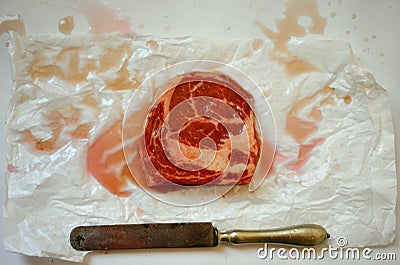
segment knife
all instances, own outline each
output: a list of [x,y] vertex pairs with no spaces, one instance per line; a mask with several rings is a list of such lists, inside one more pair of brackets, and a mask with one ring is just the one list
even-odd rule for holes
[[320,244],[326,240],[330,236],[322,226],[314,224],[306,224],[291,226],[283,228],[264,230],[234,230],[221,232],[209,222],[199,222],[197,223],[160,223],[138,224],[110,225],[86,226],[79,226],[74,228],[70,234],[70,243],[73,248],[80,251],[103,250],[132,249],[157,248],[177,248],[200,247],[216,247],[220,242],[227,243],[237,244],[248,243],[271,243],[288,244],[302,246],[311,246]]

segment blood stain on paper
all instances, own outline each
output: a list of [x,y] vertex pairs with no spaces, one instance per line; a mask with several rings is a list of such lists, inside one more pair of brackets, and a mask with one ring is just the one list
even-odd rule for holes
[[298,144],[302,144],[312,135],[317,132],[318,127],[318,123],[321,121],[322,117],[320,110],[320,107],[329,104],[334,104],[331,98],[334,94],[332,88],[327,86],[319,90],[312,95],[308,97],[303,98],[294,103],[287,116],[285,129],[292,138],[295,139]]
[[317,132],[319,123],[323,117],[320,108],[327,105],[336,105],[334,98],[334,90],[327,85],[310,96],[301,99],[294,103],[286,118],[286,125],[285,130],[298,144],[297,158],[287,157],[281,153],[277,147],[269,175],[273,174],[279,166],[283,166],[294,172],[291,176],[302,174],[302,168],[309,160],[313,151],[325,142],[325,138],[314,138],[313,135]]
[[[52,78],[57,77],[72,84],[76,84],[86,82],[90,73],[96,73],[101,77],[107,89],[120,90],[135,89],[139,87],[144,79],[137,73],[132,74],[128,71],[127,66],[132,52],[129,46],[122,45],[117,47],[109,48],[104,49],[99,57],[95,59],[88,59],[85,55],[85,48],[81,47],[69,47],[61,49],[57,48],[54,49],[50,48],[34,52],[34,59],[29,68],[29,73],[32,79],[41,79],[48,80]],[[112,77],[107,77],[106,73],[111,72],[113,73]]]
[[344,103],[349,104],[352,102],[352,98],[348,95],[346,95],[343,99]]
[[274,158],[273,163],[269,172],[268,171],[268,176],[272,175],[276,172],[278,167],[284,167],[289,170],[293,172],[285,176],[292,177],[303,173],[303,168],[310,159],[313,152],[317,147],[322,145],[326,140],[323,138],[314,138],[316,139],[311,139],[305,143],[301,144],[298,149],[297,156],[293,158],[283,155],[278,149],[276,149]]
[[[278,32],[275,32],[258,21],[254,22],[258,26],[268,38],[272,40],[274,44],[274,48],[270,55],[272,59],[285,65],[288,75],[295,76],[304,73],[315,71],[318,71],[318,68],[306,61],[290,53],[287,47],[287,44],[291,37],[302,37],[309,33],[318,34],[322,34],[324,33],[327,22],[326,18],[320,16],[317,3],[315,0],[294,0],[286,2],[286,9],[284,13],[284,18],[277,20],[276,25]],[[308,27],[300,26],[299,19],[305,17],[311,18],[312,24]]]
[[18,173],[19,171],[18,167],[15,166],[11,164],[8,164],[7,167],[7,171],[11,173]]
[[140,218],[143,216],[144,212],[140,207],[137,207],[135,213],[136,211],[136,215],[139,219]]
[[[103,49],[100,56],[92,60],[88,60],[83,47],[71,47],[60,49],[41,50],[34,52],[34,58],[28,72],[33,79],[43,79],[48,80],[57,77],[68,83],[76,84],[87,82],[88,75],[93,72],[100,76],[103,80],[107,89],[117,90],[136,89],[144,79],[138,72],[128,73],[127,64],[132,52],[129,46],[122,45],[117,47],[112,47]],[[119,196],[129,196],[130,192],[125,188],[133,179],[127,166],[122,148],[121,131],[122,120],[118,120],[111,128],[106,131],[88,148],[87,163],[89,172],[109,191]],[[92,128],[92,124],[85,124],[80,121],[80,114],[75,108],[54,112],[46,118],[52,137],[48,139],[41,139],[35,136],[30,131],[26,131],[24,135],[25,140],[31,142],[37,150],[49,152],[54,151],[63,146],[59,139],[87,139],[89,132]],[[90,96],[85,97],[82,103],[96,110],[99,106],[95,98]],[[107,73],[113,71],[113,78],[108,78],[102,73]],[[66,113],[72,117],[65,117]]]
[[[67,138],[74,140],[88,139],[90,130],[94,127],[94,123],[82,121],[81,112],[72,106],[64,106],[52,111],[47,115],[44,116],[44,121],[42,125],[51,132],[51,137],[44,139],[40,138],[34,135],[31,130],[25,130],[23,133],[23,140],[28,143],[32,144],[36,150],[46,152],[52,152],[57,150],[64,146],[67,142]],[[61,137],[66,135],[70,137]]]
[[287,169],[292,170],[296,172],[296,174],[301,174],[303,166],[308,162],[311,157],[310,155],[315,148],[321,145],[325,142],[325,138],[318,138],[310,141],[309,143],[300,145],[297,158],[296,160],[292,162],[287,165]]
[[58,27],[59,32],[65,35],[70,35],[72,32],[75,26],[74,20],[73,16],[67,16],[65,17],[64,17],[59,20]]
[[325,142],[325,138],[315,138],[311,137],[318,131],[318,125],[323,117],[320,108],[327,105],[334,105],[336,104],[333,98],[334,94],[333,89],[326,85],[325,87],[317,91],[310,96],[301,99],[294,103],[287,116],[285,130],[299,145],[298,153],[296,159],[292,159],[292,162],[286,165],[287,169],[295,171],[296,175],[302,173],[301,169],[309,160],[312,152],[316,147],[321,145]]
[[18,16],[4,16],[0,17],[0,35],[1,35],[6,32],[10,31],[14,31],[19,33],[19,34],[24,36],[26,35],[26,31],[24,22],[21,16],[17,15]]
[[357,18],[357,14],[353,13],[351,17],[353,21],[354,20]]
[[96,140],[93,144],[89,146],[87,156],[87,167],[92,176],[96,178],[99,183],[112,193],[118,196],[125,197],[131,195],[131,192],[127,188],[129,182],[134,180],[125,161],[125,157],[123,152],[122,139],[122,120],[119,120],[109,129],[100,136]]
[[[138,160],[128,156],[138,149],[138,142],[131,141],[142,133],[142,124],[138,124],[136,120],[144,120],[147,113],[147,108],[143,108],[137,112],[127,117],[127,121],[123,122],[122,118],[117,120],[109,129],[104,132],[89,146],[87,154],[87,164],[88,172],[105,188],[113,194],[121,197],[125,197],[131,195],[129,188],[129,183],[136,183],[137,179],[141,184],[144,180],[142,175],[133,177],[128,165],[135,166]],[[121,109],[121,117],[123,115]],[[124,147],[126,152],[124,154]]]
[[260,39],[254,39],[252,45],[253,50],[255,51],[260,49],[264,43],[264,41]]
[[[62,49],[57,49],[55,50],[51,48],[34,52],[34,58],[32,63],[29,68],[29,73],[33,80],[38,78],[48,80],[54,77],[57,77],[71,83],[77,83],[86,81],[87,75],[96,68],[93,61],[81,61],[81,53],[84,49],[80,47],[70,47]],[[53,56],[49,56],[50,53]]]
[[331,15],[332,18],[335,18],[337,14],[336,12],[332,12]]
[[99,72],[104,73],[111,69],[116,69],[116,77],[110,78],[103,76],[103,80],[109,89],[118,90],[135,89],[139,87],[141,82],[136,75],[131,82],[130,78],[130,74],[127,68],[130,56],[132,52],[129,46],[121,46],[116,48],[111,48],[105,49],[104,54],[100,59],[100,63]]
[[155,51],[159,48],[159,45],[157,41],[153,40],[149,40],[149,42],[148,40],[146,44],[150,49],[150,50],[154,52]]

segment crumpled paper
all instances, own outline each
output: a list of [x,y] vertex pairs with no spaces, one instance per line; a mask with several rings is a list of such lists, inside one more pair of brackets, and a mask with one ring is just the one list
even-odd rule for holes
[[[386,91],[378,85],[368,71],[355,65],[350,45],[340,41],[324,40],[313,37],[291,40],[287,46],[291,54],[318,67],[318,71],[300,72],[295,75],[288,74],[284,63],[271,59],[273,43],[267,40],[222,40],[192,37],[168,38],[114,34],[98,36],[41,36],[33,38],[11,34],[10,56],[12,61],[14,90],[10,101],[6,132],[8,153],[7,158],[4,243],[7,250],[31,255],[52,257],[81,262],[86,253],[76,251],[69,245],[69,233],[75,226],[82,225],[125,223],[211,221],[220,229],[263,229],[303,223],[317,223],[324,226],[331,235],[333,246],[338,237],[346,236],[349,246],[383,245],[392,242],[395,236],[396,173],[395,168],[394,137],[389,101]],[[103,51],[122,46],[128,49],[126,64],[132,85],[138,87],[140,82],[169,65],[188,60],[204,59],[227,63],[248,75],[264,91],[275,117],[277,154],[272,173],[255,192],[249,192],[246,186],[236,187],[223,197],[209,204],[193,207],[177,207],[158,201],[132,183],[132,196],[120,197],[113,195],[88,174],[86,166],[86,154],[88,146],[117,120],[121,118],[121,109],[126,108],[131,94],[130,90],[111,90],[104,81],[119,77],[117,71],[123,65],[117,64],[102,72],[88,71],[83,78],[71,76],[61,63],[53,76],[33,75],[30,71],[38,52],[44,54],[42,60],[55,63],[57,56],[66,63],[75,60],[81,68],[83,60],[92,60],[96,66]],[[85,137],[72,138],[65,130],[59,138],[60,145],[50,152],[38,152],[24,137],[27,130],[37,139],[51,139],[55,134],[46,118],[57,109],[67,113],[69,105],[80,110],[79,122],[90,122],[92,126]],[[304,160],[299,159],[301,144],[287,132],[287,119],[295,105],[310,97],[314,98],[300,114],[309,119],[314,106],[319,110],[318,129],[306,139],[305,145],[319,138],[324,140],[313,147]],[[313,97],[325,87],[333,88],[330,98]],[[98,109],[83,103],[88,95],[99,102]],[[60,55],[63,51],[76,49],[78,54]]]

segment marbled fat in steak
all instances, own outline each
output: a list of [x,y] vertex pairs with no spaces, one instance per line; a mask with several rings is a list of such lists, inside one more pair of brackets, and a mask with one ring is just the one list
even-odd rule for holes
[[139,153],[143,164],[148,186],[168,185],[170,182],[181,185],[201,185],[209,183],[214,185],[243,184],[249,183],[254,173],[258,161],[260,146],[257,136],[255,115],[250,106],[253,101],[252,96],[237,83],[229,77],[220,73],[192,72],[181,76],[176,77],[148,113],[143,136],[139,149]]

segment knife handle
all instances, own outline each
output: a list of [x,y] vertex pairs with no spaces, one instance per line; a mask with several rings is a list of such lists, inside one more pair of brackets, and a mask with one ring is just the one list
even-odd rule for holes
[[276,229],[262,230],[235,230],[222,232],[218,232],[218,238],[219,242],[238,244],[247,243],[271,243],[288,244],[302,246],[311,246],[320,244],[330,237],[326,230],[322,226],[314,224],[305,224],[301,225],[298,225]]

